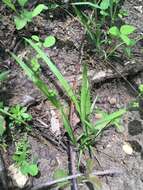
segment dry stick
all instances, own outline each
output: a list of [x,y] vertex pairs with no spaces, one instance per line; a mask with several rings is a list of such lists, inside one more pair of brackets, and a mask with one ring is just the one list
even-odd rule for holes
[[[41,190],[45,188],[47,188],[51,186],[58,184],[56,183],[61,183],[66,181],[68,180],[77,179],[79,177],[87,177],[83,174],[79,173],[78,174],[72,175],[59,179],[44,183],[45,184],[38,185],[30,189],[33,190]],[[109,169],[102,171],[95,171],[89,175],[98,176],[112,175],[116,174],[118,175],[123,173],[123,171],[117,168],[115,169]]]
[[[69,152],[70,166],[71,174],[75,175],[76,173],[76,165],[75,167],[76,159],[76,153],[73,149],[73,148],[70,143],[69,141]],[[77,64],[76,72],[77,71],[81,70],[80,69],[81,64],[82,60],[83,53],[84,43],[84,38],[82,39],[83,43],[81,43],[80,49],[79,60],[79,64]],[[70,123],[71,127],[74,125],[73,116],[75,109],[73,102],[71,101],[70,109],[69,118]],[[72,184],[71,189],[76,190],[78,190],[78,186],[76,178],[73,178],[72,180]],[[77,86],[77,82],[76,75],[73,82],[73,90],[76,91]]]
[[[75,167],[76,159],[76,153],[73,149],[72,145],[71,145],[69,141],[69,160],[70,164],[69,165],[69,169],[72,175],[75,175],[76,173],[76,165]],[[73,121],[74,123],[73,119],[74,109],[74,105],[72,101],[71,100],[70,108],[69,119],[71,128],[73,125]],[[71,180],[72,182],[71,190],[78,190],[78,186],[76,178],[74,178]],[[77,85],[76,84],[76,80],[74,80],[73,87],[74,91],[75,90]]]

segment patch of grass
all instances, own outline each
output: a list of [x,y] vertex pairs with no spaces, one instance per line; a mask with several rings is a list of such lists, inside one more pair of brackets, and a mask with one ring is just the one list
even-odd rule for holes
[[[95,139],[102,131],[104,129],[110,125],[111,124],[118,124],[117,119],[121,117],[126,111],[125,109],[109,114],[106,114],[106,116],[98,121],[94,124],[91,122],[90,117],[93,111],[92,106],[90,94],[90,87],[87,75],[87,68],[85,64],[83,68],[82,82],[81,91],[80,95],[74,93],[72,88],[68,83],[56,66],[50,59],[46,54],[42,48],[43,47],[40,47],[30,39],[25,39],[28,44],[30,44],[39,56],[48,66],[50,70],[55,75],[64,91],[73,103],[75,107],[75,111],[77,112],[79,117],[82,124],[82,128],[83,130],[81,134],[77,138],[74,133],[73,129],[68,118],[68,116],[64,111],[64,106],[60,101],[60,100],[55,92],[55,90],[49,88],[49,86],[40,78],[40,74],[37,75],[30,66],[22,61],[21,59],[12,53],[11,54],[12,56],[25,72],[33,82],[47,98],[60,112],[62,116],[64,126],[70,138],[72,143],[77,147],[79,151],[83,151],[87,148],[89,149],[94,144],[95,140]],[[69,108],[70,110],[70,105]]]
[[[85,30],[89,36],[97,51],[100,55],[104,53],[105,58],[110,57],[111,54],[115,53],[117,49],[122,47],[124,52],[130,57],[131,53],[131,48],[134,44],[135,46],[135,41],[128,37],[128,35],[132,33],[135,29],[136,28],[130,25],[124,25],[120,24],[120,31],[116,25],[117,22],[118,24],[120,20],[122,24],[122,19],[124,15],[126,16],[125,12],[121,11],[120,8],[121,4],[121,0],[101,0],[97,1],[91,0],[93,1],[81,1],[73,3],[71,3],[77,16],[77,17],[82,25],[84,26]],[[119,38],[123,43],[119,44],[114,47],[114,42],[115,44],[114,39],[109,37],[108,32],[112,35],[116,36],[117,42]],[[111,48],[112,52],[108,53],[107,49],[111,49],[108,47],[112,47],[112,46],[115,48]],[[89,7],[90,11],[84,11],[84,7],[85,8]],[[119,32],[115,35],[115,30]],[[121,46],[124,44],[126,46]],[[130,33],[127,32],[130,30]],[[129,29],[133,29],[132,31]]]

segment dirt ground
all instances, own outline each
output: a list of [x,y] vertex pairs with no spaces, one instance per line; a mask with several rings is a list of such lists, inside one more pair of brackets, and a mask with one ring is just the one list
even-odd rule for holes
[[[29,141],[31,145],[32,155],[37,158],[39,165],[40,173],[37,177],[33,178],[33,186],[52,180],[53,173],[59,168],[68,168],[68,157],[63,145],[58,146],[61,140],[53,134],[50,127],[51,107],[41,94],[18,66],[10,59],[8,59],[4,53],[3,47],[1,44],[0,55],[0,68],[10,68],[10,79],[0,94],[0,97],[4,100],[6,105],[20,104],[28,106],[30,112],[33,116],[33,131],[39,135],[29,136]],[[95,169],[103,170],[113,168],[122,170],[122,174],[105,177],[100,177],[102,184],[102,190],[143,190],[143,138],[142,134],[143,130],[143,121],[141,118],[138,110],[127,113],[122,119],[122,124],[124,128],[124,133],[118,133],[113,126],[105,130],[97,140],[95,151]],[[67,80],[71,83],[75,75],[78,79],[82,71],[81,63],[85,61],[88,63],[91,73],[102,71],[110,68],[109,66],[105,65],[90,52],[90,46],[88,45],[89,49],[85,48],[81,56],[81,43],[87,43],[84,30],[80,24],[73,18],[67,14],[62,14],[62,10],[60,17],[57,12],[53,14],[52,12],[47,15],[43,14],[35,18],[33,24],[30,24],[28,30],[18,34],[14,32],[11,24],[12,20],[6,14],[0,26],[0,37],[8,48],[17,35],[16,44],[22,36],[26,35],[27,37],[38,31],[40,36],[54,35],[57,39],[56,45],[52,48],[47,50],[47,54],[50,56]],[[137,86],[143,82],[143,73],[140,71],[133,75],[126,76],[123,78],[117,76],[106,79],[104,77],[100,82],[91,81],[92,97],[93,101],[98,95],[97,107],[109,112],[125,107],[137,97]],[[127,22],[136,26],[138,35],[143,32],[143,2],[139,0],[133,1],[125,0],[123,7],[124,9],[128,10],[129,14],[126,18]],[[54,80],[54,79],[46,66],[42,64],[42,68],[43,78],[49,77],[48,82],[51,86]],[[33,56],[33,53],[31,49],[26,49],[20,44],[16,53],[24,57],[25,52]],[[129,142],[133,149],[133,155],[127,155],[123,150],[123,146],[125,142]],[[132,60],[136,60],[142,65],[142,56],[139,51],[139,54],[134,56]],[[12,153],[9,149],[5,156],[9,155],[6,164],[7,168],[11,164],[10,157]],[[139,50],[142,48],[142,44],[140,43],[136,45]],[[90,189],[83,185],[78,188],[80,189]],[[27,101],[27,97],[31,97],[31,102]],[[120,64],[117,59],[114,64]],[[60,95],[64,100],[64,94]],[[77,84],[80,86],[80,79]],[[84,157],[88,160],[88,155]],[[41,120],[46,126],[42,125]],[[118,67],[124,67],[124,64]],[[37,136],[41,136],[43,138],[38,138]]]

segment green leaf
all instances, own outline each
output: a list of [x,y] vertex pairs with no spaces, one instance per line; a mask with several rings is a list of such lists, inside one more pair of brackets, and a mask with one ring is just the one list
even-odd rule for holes
[[123,41],[123,43],[124,41],[126,45],[129,46],[131,45],[131,40],[128,36],[121,34],[120,36]]
[[25,175],[27,175],[28,174],[32,176],[36,176],[37,175],[39,170],[38,169],[37,165],[35,164],[29,164],[29,163],[25,161],[26,162],[23,162],[21,167],[20,168],[21,172]]
[[108,33],[112,34],[111,35],[119,37],[120,36],[120,32],[118,28],[115,26],[111,27],[108,31]]
[[40,38],[36,35],[32,35],[31,38],[37,42],[41,41],[40,40]]
[[37,59],[38,58],[33,58],[31,61],[31,65],[34,72],[36,72],[40,71],[40,65]]
[[102,119],[96,122],[95,127],[96,130],[100,130],[101,131],[103,129],[110,123],[116,119],[120,117],[124,114],[126,113],[126,109],[121,109],[121,110],[114,112],[110,114],[108,114]]
[[64,89],[71,100],[72,100],[76,107],[76,109],[80,114],[80,109],[79,104],[77,98],[73,92],[72,88],[71,87],[58,69],[53,63],[50,59],[45,53],[45,52],[35,45],[31,40],[27,39],[25,39],[36,51],[49,67],[50,69],[57,78],[59,80],[60,84]]
[[16,27],[17,30],[22,30],[20,29],[24,28],[27,23],[27,19],[16,16],[15,16],[14,20]]
[[7,78],[7,74],[10,72],[6,71],[2,71],[4,72],[0,73],[0,81],[2,81],[6,79]]
[[60,6],[61,5],[59,5],[56,3],[48,3],[47,7],[48,5],[48,9],[55,9]]
[[134,26],[130,25],[123,25],[122,27],[121,25],[120,32],[120,33],[124,35],[128,35],[134,32],[136,29]]
[[70,124],[68,119],[66,115],[63,110],[64,109],[60,109],[63,121],[64,129],[65,127],[66,131],[68,134],[70,138],[74,145],[76,145],[76,140],[74,136],[73,131]]
[[110,0],[102,0],[100,4],[100,8],[103,10],[105,10],[109,8],[110,4]]
[[11,53],[12,56],[16,61],[22,68],[26,73],[28,76],[33,82],[42,92],[55,107],[58,108],[60,107],[60,102],[57,98],[56,94],[51,93],[50,89],[49,88],[46,83],[37,76],[32,69],[31,69],[19,58],[15,55],[16,54]]
[[28,11],[24,9],[22,13],[21,12],[21,17],[27,20],[27,22],[31,22],[32,20],[32,12],[30,11]]
[[40,14],[43,10],[47,10],[49,8],[43,4],[40,4],[36,6],[32,12],[32,17],[34,17]]
[[83,121],[87,119],[87,117],[90,113],[91,104],[90,99],[90,92],[88,79],[87,74],[87,70],[86,65],[84,65],[82,79],[82,86],[81,91],[80,102],[80,106],[81,112],[80,112],[82,120]]
[[13,2],[11,1],[13,0],[2,0],[3,2],[4,3],[14,11],[16,12],[16,9]]
[[21,4],[19,5],[23,7],[28,1],[29,0],[18,0],[18,3]]
[[140,84],[138,90],[139,88],[139,91],[142,95],[143,93],[143,84]]
[[48,48],[54,45],[55,45],[56,41],[55,37],[53,36],[47,36],[49,37],[45,38],[43,45],[45,48]]
[[2,136],[6,130],[6,123],[4,117],[0,115],[0,136]]
[[123,124],[122,126],[120,123],[120,119],[118,118],[114,120],[113,123],[115,126],[118,132],[122,133],[124,130]]
[[109,14],[103,10],[102,11],[101,9],[100,14],[104,16],[108,16]]

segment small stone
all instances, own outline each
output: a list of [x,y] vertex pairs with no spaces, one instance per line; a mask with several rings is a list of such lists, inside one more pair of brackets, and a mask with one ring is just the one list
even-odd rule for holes
[[103,117],[102,114],[98,113],[96,114],[95,115],[95,119],[101,119]]
[[115,105],[117,103],[116,98],[112,97],[113,98],[108,98],[108,100],[111,105]]
[[17,188],[22,189],[27,186],[27,185],[29,181],[29,177],[27,176],[22,174],[19,168],[18,168],[13,164],[11,165],[10,165],[8,169],[9,171],[9,175],[11,178],[13,182],[14,186],[19,187]]
[[33,96],[28,95],[24,95],[22,98],[21,104],[22,106],[26,106],[34,104],[36,102],[35,98],[31,97]]
[[125,142],[122,148],[123,148],[123,150],[126,154],[131,155],[133,154],[133,149],[129,143]]

